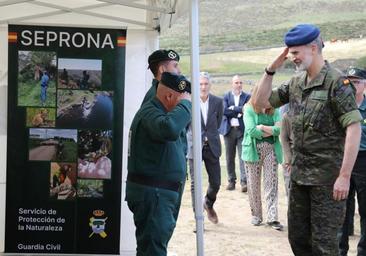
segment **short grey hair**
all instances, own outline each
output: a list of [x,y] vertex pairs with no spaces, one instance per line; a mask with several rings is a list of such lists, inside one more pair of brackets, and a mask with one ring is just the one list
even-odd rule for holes
[[316,45],[318,49],[318,53],[322,53],[322,49],[324,45],[323,41],[320,35],[318,37],[313,40],[313,41],[308,44],[309,45],[314,44]]
[[205,72],[200,72],[200,78],[205,78],[209,81],[207,82],[210,82],[210,74],[209,73],[204,71]]

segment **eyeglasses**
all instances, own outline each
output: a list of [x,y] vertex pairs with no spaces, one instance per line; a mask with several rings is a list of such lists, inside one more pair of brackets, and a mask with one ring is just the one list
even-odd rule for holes
[[237,84],[243,84],[243,82],[239,81],[237,81],[233,83]]

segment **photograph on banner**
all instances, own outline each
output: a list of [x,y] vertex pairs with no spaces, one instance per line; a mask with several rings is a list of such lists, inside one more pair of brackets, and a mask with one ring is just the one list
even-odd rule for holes
[[78,179],[77,182],[77,197],[82,198],[103,198],[103,180],[92,180],[82,179]]
[[34,161],[39,161],[72,162],[76,162],[77,156],[77,130],[65,129],[47,129],[29,128],[29,160]]
[[83,89],[96,90],[101,89],[102,81],[102,60],[96,59],[84,59],[62,58],[58,58],[58,88],[67,89]]
[[56,109],[54,108],[41,108],[27,107],[26,110],[26,126],[29,127],[55,127],[56,113]]
[[50,198],[60,200],[71,200],[76,198],[76,183],[77,179],[76,174],[76,163],[56,162],[51,162],[50,167]]
[[18,51],[18,99],[17,106],[40,106],[55,107],[56,103],[56,79],[57,75],[56,58],[56,52],[40,51]]
[[101,91],[79,90],[58,90],[57,95],[57,116],[56,121],[57,127],[63,128],[96,129],[112,129],[113,113],[113,91]]
[[99,131],[81,130],[78,134],[78,178],[95,179],[111,179],[111,171],[112,163],[111,159],[112,153],[112,130],[103,131]]

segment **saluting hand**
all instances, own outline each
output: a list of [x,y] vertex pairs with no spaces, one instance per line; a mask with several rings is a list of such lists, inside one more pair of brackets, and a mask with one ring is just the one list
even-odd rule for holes
[[333,188],[333,198],[338,201],[347,199],[349,191],[350,183],[350,179],[351,178],[340,175],[336,180],[336,181]]
[[179,101],[185,99],[191,101],[191,94],[187,92],[183,92],[185,93],[181,93],[179,97]]
[[289,49],[287,46],[283,51],[274,61],[270,66],[268,66],[267,70],[271,72],[275,71],[280,67],[282,66],[284,62],[288,57],[287,57],[289,50]]

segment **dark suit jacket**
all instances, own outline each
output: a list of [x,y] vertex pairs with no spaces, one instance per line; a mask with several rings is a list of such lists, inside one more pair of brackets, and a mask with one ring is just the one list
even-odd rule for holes
[[[243,108],[244,104],[248,102],[250,98],[250,95],[244,92],[241,93],[239,100],[239,104],[240,105],[236,106],[235,105],[234,96],[231,90],[224,95],[223,101],[224,111],[224,115],[222,123],[220,129],[220,133],[225,136],[226,135],[230,132],[231,127],[231,123],[230,122],[232,118],[238,118],[239,122],[239,125],[242,131],[244,132],[243,112]],[[232,110],[228,108],[231,106],[235,106],[234,109]],[[239,114],[241,114],[241,117],[238,117]]]
[[[203,118],[201,111],[201,131],[202,145],[205,137],[207,137],[210,148],[212,152],[216,157],[220,157],[221,153],[221,143],[218,130],[222,121],[223,113],[223,102],[222,98],[209,94],[209,103],[207,117],[207,122],[205,126]],[[188,149],[187,158],[192,160],[193,156],[193,149],[192,132],[191,125],[187,133]]]

